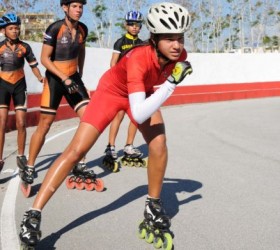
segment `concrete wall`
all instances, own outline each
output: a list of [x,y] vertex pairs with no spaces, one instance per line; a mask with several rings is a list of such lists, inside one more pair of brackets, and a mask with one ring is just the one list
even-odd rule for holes
[[[194,71],[192,75],[186,78],[179,86],[208,85],[214,84],[237,83],[270,82],[275,81],[280,81],[280,53],[246,54],[207,54],[189,53],[188,59],[192,64]],[[85,62],[84,75],[83,79],[88,89],[95,90],[100,77],[109,67],[112,51],[111,49],[87,48],[86,51],[86,58]],[[28,91],[31,93],[36,93],[41,92],[41,86],[32,74],[28,65],[25,66],[28,84]],[[42,45],[39,43],[35,43],[29,42],[38,60],[40,60],[40,53]],[[44,72],[44,69],[41,65],[40,67]]]
[[[252,54],[202,54],[190,53],[187,58],[192,64],[194,72],[183,81],[176,89],[172,96],[168,99],[164,105],[173,105],[193,103],[232,100],[248,98],[258,98],[276,96],[280,96],[280,53]],[[109,67],[112,51],[112,49],[87,48],[83,79],[87,88],[93,92],[96,88],[99,78]],[[33,75],[27,63],[25,69],[28,88],[28,103],[27,126],[34,126],[38,124],[40,101],[40,95],[42,86]],[[70,109],[67,103],[63,99],[55,120],[67,119],[74,117],[75,113]],[[40,53],[42,44],[38,43],[29,42],[36,56],[38,61],[40,61]],[[15,129],[15,120],[14,111],[9,111],[8,131]],[[44,72],[44,68],[40,65],[40,69]]]

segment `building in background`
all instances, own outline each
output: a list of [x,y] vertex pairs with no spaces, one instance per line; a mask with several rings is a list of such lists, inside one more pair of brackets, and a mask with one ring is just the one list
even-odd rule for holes
[[18,15],[21,19],[22,23],[21,28],[21,39],[25,40],[41,42],[43,37],[43,33],[49,25],[55,21],[55,17],[53,13],[25,13],[23,14],[18,14]]

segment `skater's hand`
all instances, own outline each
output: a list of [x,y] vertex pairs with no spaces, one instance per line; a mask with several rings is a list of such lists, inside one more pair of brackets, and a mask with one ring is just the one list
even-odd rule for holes
[[182,81],[185,77],[193,72],[191,64],[187,61],[182,61],[184,62],[177,62],[172,72],[172,74],[166,79],[170,82],[177,85],[178,84]]
[[68,78],[62,81],[62,82],[69,94],[72,94],[78,91],[78,86],[76,82],[70,78]]

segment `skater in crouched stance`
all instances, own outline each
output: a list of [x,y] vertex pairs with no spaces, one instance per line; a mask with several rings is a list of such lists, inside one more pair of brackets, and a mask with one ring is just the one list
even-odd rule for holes
[[[157,248],[162,245],[165,249],[172,249],[172,237],[168,231],[171,224],[170,219],[165,212],[160,199],[164,175],[166,169],[168,156],[164,123],[160,107],[172,93],[176,87],[192,70],[190,63],[186,61],[187,54],[184,48],[184,33],[188,28],[190,20],[188,11],[180,5],[169,3],[155,4],[149,9],[146,22],[151,35],[148,41],[138,46],[133,47],[116,65],[102,75],[95,93],[91,99],[83,116],[80,124],[71,142],[62,154],[57,158],[48,171],[33,204],[32,208],[25,213],[21,226],[20,235],[21,242],[29,246],[37,245],[40,235],[41,211],[75,165],[90,149],[95,143],[100,135],[120,110],[124,110],[142,134],[148,146],[148,195],[145,205],[144,220],[139,227],[139,236],[147,235],[147,241],[153,241]],[[154,91],[154,85],[160,85],[158,89]]]

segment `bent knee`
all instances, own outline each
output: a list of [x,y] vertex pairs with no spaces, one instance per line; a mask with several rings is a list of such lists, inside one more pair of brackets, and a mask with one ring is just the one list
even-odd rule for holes
[[71,145],[67,148],[66,152],[69,158],[70,158],[75,162],[82,159],[84,157],[86,153],[82,148],[78,148],[74,146],[71,146]]
[[167,152],[166,137],[164,136],[159,136],[157,137],[150,142],[149,147],[149,151],[154,153],[155,154],[161,155],[166,153]]

